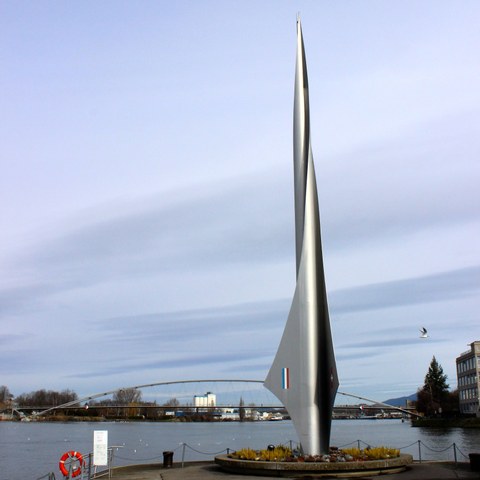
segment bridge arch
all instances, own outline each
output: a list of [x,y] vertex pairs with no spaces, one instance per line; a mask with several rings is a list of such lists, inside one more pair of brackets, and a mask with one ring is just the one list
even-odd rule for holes
[[[142,390],[150,388],[172,385],[201,384],[256,384],[264,384],[264,380],[252,379],[188,379],[186,380],[162,381],[125,387],[115,388],[117,389],[97,393],[69,402],[60,405],[54,406],[33,414],[35,416],[41,416],[46,414],[55,410],[59,410],[89,402],[96,399],[113,395],[122,390]],[[381,406],[387,409],[399,411],[407,415],[419,416],[416,412],[365,397],[349,393],[338,391],[336,395],[341,395]],[[270,408],[283,408],[283,405],[263,386],[263,391],[267,392],[271,399],[267,405],[263,401],[262,406]],[[222,408],[222,405],[217,406]]]

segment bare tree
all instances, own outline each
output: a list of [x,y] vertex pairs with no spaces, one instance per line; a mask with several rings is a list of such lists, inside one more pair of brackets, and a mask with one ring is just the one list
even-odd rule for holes
[[26,394],[22,394],[15,399],[19,406],[51,407],[59,405],[79,399],[76,393],[70,390],[64,390],[60,392],[42,389]]
[[125,389],[120,389],[115,392],[113,396],[113,402],[118,405],[128,405],[132,403],[137,403],[141,401],[142,396],[142,392],[135,388],[123,388]]
[[180,405],[180,401],[179,403],[178,399],[173,397],[163,404],[162,405],[162,406],[169,407],[179,407]]
[[5,408],[11,401],[13,397],[13,396],[10,392],[7,386],[2,385],[1,387],[0,385],[0,406],[1,408]]
[[[142,395],[141,391],[135,388],[124,388],[116,391],[113,396],[113,402],[117,405],[125,406],[129,406],[132,408],[124,408],[123,410],[125,419],[128,416],[133,417],[138,414],[137,404],[140,403]],[[118,414],[121,412],[117,412],[117,416]]]

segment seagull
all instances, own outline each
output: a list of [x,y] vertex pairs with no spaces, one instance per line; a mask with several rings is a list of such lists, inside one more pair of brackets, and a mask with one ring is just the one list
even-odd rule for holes
[[421,333],[420,338],[427,338],[428,336],[427,329],[424,327],[423,326],[420,330]]

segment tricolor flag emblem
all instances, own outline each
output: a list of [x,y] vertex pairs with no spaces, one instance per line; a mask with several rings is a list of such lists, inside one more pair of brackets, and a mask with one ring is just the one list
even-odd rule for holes
[[289,368],[282,368],[282,388],[285,389],[289,389],[290,387],[290,379]]

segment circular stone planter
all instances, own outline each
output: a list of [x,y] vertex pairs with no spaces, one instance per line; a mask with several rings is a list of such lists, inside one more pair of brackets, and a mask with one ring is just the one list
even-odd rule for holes
[[215,457],[215,463],[219,465],[225,471],[247,475],[268,476],[301,477],[307,475],[314,475],[318,477],[326,476],[331,477],[358,477],[394,473],[398,473],[404,471],[409,464],[413,463],[413,459],[412,455],[406,454],[402,454],[398,457],[380,460],[341,462],[276,462],[245,460],[233,458],[228,455],[220,455]]

